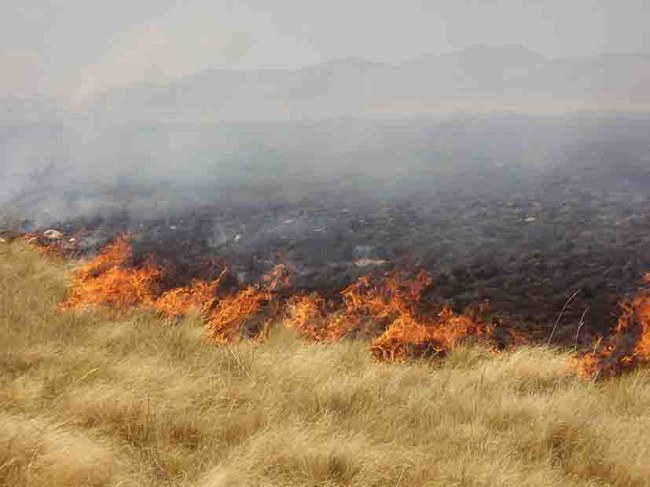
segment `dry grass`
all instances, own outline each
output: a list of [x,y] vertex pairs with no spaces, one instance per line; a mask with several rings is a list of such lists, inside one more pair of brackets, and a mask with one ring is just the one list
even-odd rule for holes
[[457,349],[446,362],[387,365],[374,363],[364,343],[348,342],[328,346],[303,343],[285,328],[275,329],[267,343],[218,347],[207,344],[199,320],[191,318],[172,326],[143,311],[120,319],[99,312],[80,315],[56,312],[55,305],[67,294],[63,265],[48,263],[31,250],[17,244],[0,244],[0,485],[19,486],[152,485],[243,486],[387,486],[466,485],[551,486],[650,485],[650,378],[645,370],[598,384],[576,379],[566,366],[566,356],[548,348],[529,348],[497,356],[478,348]]

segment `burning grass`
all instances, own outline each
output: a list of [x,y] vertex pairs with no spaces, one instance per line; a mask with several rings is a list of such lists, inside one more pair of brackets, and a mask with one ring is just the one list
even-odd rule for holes
[[413,273],[391,272],[374,279],[366,275],[342,291],[339,302],[325,300],[317,294],[280,296],[280,292],[290,288],[292,271],[285,265],[277,265],[256,285],[252,285],[231,294],[223,294],[219,287],[227,269],[214,282],[194,281],[189,285],[160,292],[159,281],[165,272],[150,259],[140,266],[132,266],[132,253],[128,237],[123,235],[73,273],[72,295],[60,306],[65,309],[80,309],[91,306],[104,305],[123,311],[139,306],[153,308],[164,316],[178,318],[193,308],[198,308],[206,319],[208,338],[217,344],[232,343],[244,338],[262,338],[273,322],[281,321],[307,338],[319,342],[333,342],[347,336],[363,336],[371,339],[371,349],[376,358],[392,361],[420,356],[430,353],[443,354],[458,342],[469,338],[487,339],[489,326],[453,312],[446,307],[432,319],[423,312],[422,293],[434,283],[432,279],[423,269]]
[[[597,343],[593,351],[585,354],[573,361],[574,365],[582,377],[611,377],[642,365],[648,365],[650,361],[650,290],[642,289],[634,298],[622,303],[622,312],[617,324],[611,335]],[[645,283],[650,285],[650,274],[646,274]]]
[[[444,361],[414,360],[387,366],[368,354],[368,340],[298,339],[313,316],[330,324],[330,314],[345,316],[347,303],[332,309],[323,297],[297,296],[290,302],[301,304],[292,316],[289,303],[283,313],[295,318],[294,330],[275,326],[261,343],[240,339],[225,346],[205,346],[205,322],[196,315],[180,318],[175,326],[162,326],[156,313],[137,309],[121,314],[60,312],[57,304],[69,293],[61,262],[53,263],[17,242],[0,247],[0,485],[27,486],[113,485],[128,486],[308,486],[339,485],[359,486],[492,485],[644,486],[648,481],[650,382],[646,370],[637,370],[620,377],[598,382],[579,380],[567,363],[570,355],[545,347],[524,347],[495,355],[481,344],[451,346]],[[348,305],[359,310],[362,335],[369,312],[365,298],[376,304],[390,302],[391,284],[379,290],[371,278]],[[427,316],[425,308],[390,305],[378,338],[406,316]],[[463,316],[440,310],[431,318],[441,326]],[[272,312],[270,304],[262,301],[256,318]],[[282,294],[261,284],[249,292]]]
[[[228,294],[220,287],[229,269],[224,269],[219,277],[211,282],[194,280],[189,285],[161,291],[160,281],[166,272],[150,258],[140,265],[134,265],[129,236],[121,235],[93,258],[73,271],[72,295],[60,305],[64,309],[78,309],[101,305],[122,311],[140,307],[152,308],[164,317],[177,319],[194,309],[198,310],[207,323],[207,337],[216,344],[234,343],[244,339],[260,340],[267,336],[270,327],[277,322],[294,329],[303,337],[316,342],[334,342],[346,337],[363,337],[370,342],[370,351],[377,360],[393,362],[428,356],[443,356],[460,343],[480,342],[497,349],[530,342],[520,331],[490,320],[486,313],[457,314],[447,307],[423,299],[424,293],[434,285],[432,277],[424,270],[408,273],[393,271],[380,276],[364,276],[342,291],[338,300],[326,299],[316,293],[306,295],[291,289],[293,269],[285,265],[277,265],[257,283]],[[641,290],[635,298],[622,304],[623,310],[617,326],[611,335],[597,343],[591,351],[583,350],[571,363],[581,377],[589,378],[613,376],[650,361],[650,291]]]
[[95,257],[75,270],[73,274],[72,285],[73,292],[71,296],[61,304],[62,309],[78,309],[100,305],[106,305],[118,309],[128,309],[138,306],[153,306],[157,282],[163,272],[151,261],[138,268],[127,267],[126,264],[132,256],[131,246],[127,236],[119,236],[115,241],[107,246]]
[[154,300],[153,307],[161,314],[168,317],[177,318],[188,313],[193,309],[199,310],[202,314],[206,314],[213,304],[217,290],[226,271],[225,269],[220,276],[212,282],[209,283],[201,280],[194,280],[188,286],[172,289],[164,293],[158,298]]

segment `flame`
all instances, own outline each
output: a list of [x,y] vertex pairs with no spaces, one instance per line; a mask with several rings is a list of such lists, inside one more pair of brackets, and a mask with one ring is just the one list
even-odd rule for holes
[[[270,326],[280,321],[306,338],[318,342],[333,342],[351,336],[368,338],[372,355],[381,361],[400,361],[426,355],[443,355],[460,342],[479,340],[500,348],[530,342],[526,333],[515,328],[502,328],[498,322],[485,323],[481,309],[465,314],[456,314],[447,306],[437,313],[430,311],[441,307],[423,297],[434,281],[424,269],[411,274],[398,271],[386,273],[379,277],[363,276],[342,291],[338,299],[326,299],[317,293],[291,295],[293,268],[283,264],[275,266],[261,281],[229,295],[219,289],[227,269],[214,281],[195,280],[186,286],[160,292],[163,271],[151,258],[139,267],[132,267],[132,250],[129,235],[120,235],[95,257],[77,268],[72,277],[72,295],[59,306],[64,309],[79,309],[91,306],[105,305],[121,310],[143,307],[153,308],[162,316],[176,318],[195,308],[201,312],[207,323],[207,336],[213,343],[222,344],[248,339],[260,340],[266,336]],[[580,376],[589,378],[614,376],[643,364],[650,364],[650,289],[643,289],[632,299],[622,303],[622,312],[616,326],[608,337],[600,340],[592,350],[572,359],[571,363]],[[645,285],[650,284],[650,272],[644,276]]]
[[208,338],[216,343],[221,344],[240,341],[244,337],[257,337],[269,326],[264,321],[261,327],[246,329],[246,325],[259,313],[263,305],[270,300],[272,295],[270,291],[261,289],[256,286],[251,286],[233,295],[227,296],[220,300],[215,309],[208,319],[207,333]]
[[337,310],[333,304],[327,301],[315,293],[290,299],[287,304],[287,311],[284,322],[286,326],[296,329],[303,336],[317,342],[329,342],[339,340],[345,336],[355,333],[362,333],[368,336],[375,336],[380,333],[396,318],[407,313],[413,313],[419,304],[422,291],[433,282],[426,272],[420,271],[412,277],[402,272],[393,272],[385,274],[377,283],[369,276],[363,276],[341,292],[342,308]]
[[[615,376],[639,366],[650,364],[650,290],[641,289],[633,299],[622,303],[622,312],[612,334],[602,347],[595,346],[593,351],[572,359],[571,364],[577,371],[579,375],[585,378],[603,378]],[[644,279],[646,283],[650,283],[650,275],[646,274]]]
[[459,341],[471,338],[492,338],[491,328],[464,315],[456,315],[446,306],[433,320],[420,311],[423,291],[433,283],[431,277],[425,271],[419,271],[413,277],[401,272],[388,273],[376,284],[368,275],[361,278],[342,292],[344,306],[342,310],[331,311],[327,302],[316,294],[295,298],[287,304],[288,312],[284,324],[298,330],[303,336],[318,342],[336,341],[355,332],[365,334],[371,338],[370,351],[377,359],[387,361],[401,361],[411,357],[427,354],[443,354]]
[[316,293],[305,296],[293,297],[287,302],[287,312],[284,318],[284,325],[297,331],[304,337],[317,342],[333,342],[339,340],[356,329],[358,324],[358,320],[344,312],[336,311],[331,309],[331,304]]
[[366,317],[371,326],[364,329],[372,338],[370,348],[372,354],[378,359],[388,361],[400,361],[412,357],[427,354],[444,354],[457,342],[470,338],[487,337],[488,327],[464,315],[456,315],[446,306],[436,317],[421,310],[423,292],[432,285],[433,280],[425,270],[419,270],[413,277],[401,272],[388,273],[379,284],[373,286],[368,278],[363,278],[343,292],[348,315],[357,323],[360,319],[359,315]]
[[75,271],[72,281],[73,294],[61,304],[61,308],[78,309],[93,306],[106,305],[119,309],[127,309],[139,306],[151,306],[155,299],[158,279],[161,275],[161,269],[150,261],[140,268],[134,269],[124,267],[124,264],[133,256],[128,235],[120,235],[115,241],[104,248],[97,256],[81,266]]
[[[290,286],[292,270],[283,264],[278,264],[268,273],[262,277],[263,285],[251,285],[235,294],[223,297],[208,318],[207,333],[209,339],[218,344],[222,344],[239,341],[243,338],[250,338],[259,339],[264,338],[274,320],[280,315],[280,307],[274,302],[275,292]],[[261,316],[265,312],[267,316]]]
[[188,313],[192,309],[197,309],[203,314],[207,313],[214,303],[216,292],[220,285],[223,277],[226,273],[228,269],[224,269],[220,276],[210,283],[202,280],[194,280],[188,286],[172,289],[162,294],[153,304],[154,309],[163,315],[169,317],[176,318]]
[[376,318],[386,318],[395,314],[414,313],[421,301],[422,292],[434,282],[425,270],[418,270],[414,276],[410,276],[404,272],[394,271],[384,275],[383,279],[377,284],[372,283],[369,276],[362,276],[358,281],[342,291],[343,297],[348,313],[354,313],[369,314]]
[[265,288],[270,291],[277,291],[288,288],[291,284],[292,278],[295,272],[294,269],[284,264],[278,264],[269,272],[262,277],[262,280]]
[[408,358],[430,354],[443,355],[449,351],[456,343],[470,339],[489,339],[489,327],[484,324],[475,322],[466,316],[454,313],[446,306],[434,319],[418,319],[410,314],[404,314],[394,321],[383,334],[371,342],[371,351],[377,359],[392,361],[402,361]]
[[270,320],[284,317],[285,325],[296,328],[301,334],[315,341],[336,341],[356,331],[371,337],[377,337],[392,323],[405,322],[407,317],[415,316],[424,289],[431,285],[433,279],[423,270],[412,276],[402,272],[387,273],[378,282],[366,275],[341,292],[342,305],[338,308],[315,293],[308,296],[295,296],[283,300],[277,295],[290,287],[294,269],[282,264],[276,266],[262,278],[262,284],[250,286],[232,295],[224,296],[217,300],[215,296],[225,271],[212,283],[196,280],[187,286],[169,290],[160,295],[158,283],[163,272],[152,260],[138,269],[127,266],[133,255],[129,236],[124,234],[119,236],[95,257],[78,268],[73,275],[72,296],[61,304],[62,308],[78,309],[91,306],[106,305],[120,309],[129,309],[137,306],[152,307],[162,315],[176,318],[186,313],[192,308],[198,308],[207,317],[209,338],[220,344],[245,337],[261,336],[260,328],[250,324],[261,320],[257,315],[266,314],[266,329]]
[[119,234],[113,242],[104,247],[94,258],[77,268],[75,272],[76,277],[82,279],[86,279],[100,274],[112,268],[121,266],[127,262],[132,256],[132,250],[129,234]]

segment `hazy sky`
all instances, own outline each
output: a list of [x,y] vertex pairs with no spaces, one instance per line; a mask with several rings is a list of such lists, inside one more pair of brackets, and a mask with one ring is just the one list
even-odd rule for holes
[[444,53],[476,44],[491,46],[520,44],[549,57],[579,56],[613,52],[650,52],[650,0],[261,0],[0,0],[0,96],[43,94],[64,96],[68,99],[81,99],[116,85],[146,81],[165,81],[206,68],[292,68],[346,56],[362,56],[374,61],[397,62],[425,53]]

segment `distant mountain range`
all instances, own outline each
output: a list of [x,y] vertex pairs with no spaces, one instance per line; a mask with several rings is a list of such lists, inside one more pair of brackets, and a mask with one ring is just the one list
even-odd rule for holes
[[505,112],[536,113],[559,113],[581,111],[650,111],[650,55],[605,55],[594,57],[552,60],[519,46],[492,48],[476,46],[446,55],[425,55],[400,64],[379,64],[360,58],[346,58],[295,70],[251,70],[243,71],[209,70],[163,85],[140,85],[112,90],[95,101],[89,109],[96,114],[113,114],[130,119],[166,121],[224,121],[316,119],[353,116],[390,116],[426,114]]
[[319,119],[346,117],[381,117],[460,113],[549,113],[650,111],[650,54],[615,54],[581,58],[549,59],[520,46],[509,45],[495,48],[476,46],[445,55],[424,55],[400,64],[382,64],[355,57],[341,59],[294,70],[206,70],[166,84],[140,84],[112,89],[93,100],[83,109],[88,115],[114,117],[124,120],[170,122],[260,121]]

